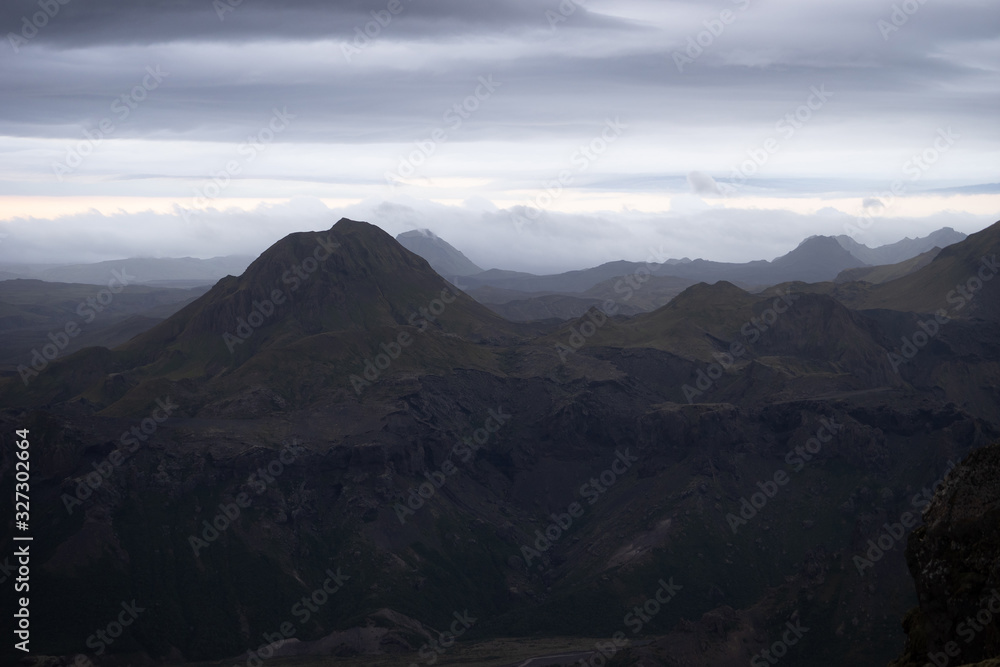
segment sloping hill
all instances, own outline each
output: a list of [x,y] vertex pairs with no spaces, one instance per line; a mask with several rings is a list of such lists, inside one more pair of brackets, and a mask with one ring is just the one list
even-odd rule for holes
[[924,237],[911,239],[907,237],[898,242],[873,248],[859,243],[849,236],[845,235],[836,236],[836,240],[853,255],[867,264],[874,266],[897,264],[925,253],[936,247],[943,248],[966,239],[968,236],[949,227],[944,227]]
[[458,276],[469,276],[484,272],[461,252],[445,241],[428,230],[415,230],[397,235],[396,240],[405,248],[425,259],[437,273],[447,278]]
[[[140,624],[109,651],[122,664],[226,659],[240,664],[290,618],[302,651],[332,651],[328,637],[373,637],[392,627],[392,648],[412,657],[427,639],[413,628],[446,628],[463,612],[480,619],[468,636],[610,636],[624,629],[644,642],[649,664],[744,665],[778,638],[791,618],[811,629],[788,663],[831,667],[885,664],[903,643],[899,620],[915,603],[899,540],[860,575],[852,558],[869,550],[955,458],[997,438],[1000,340],[995,323],[971,318],[950,325],[923,353],[897,372],[887,356],[920,318],[894,310],[854,311],[828,294],[751,294],[731,283],[694,284],[661,309],[631,318],[589,313],[557,327],[510,324],[452,288],[421,259],[369,224],[343,220],[327,233],[292,234],[264,253],[241,277],[228,279],[166,321],[118,349],[90,348],[49,366],[29,388],[1,383],[0,433],[31,432],[33,527],[41,537],[32,544],[33,636],[48,654],[66,656],[126,599],[146,608]],[[334,640],[345,654],[295,657],[296,663],[391,664],[384,655],[346,655],[386,647],[382,642]],[[336,577],[345,584],[301,621],[290,611]],[[634,621],[667,583],[681,588],[636,628]],[[4,447],[2,468],[13,471],[13,447]],[[511,658],[493,650],[493,665]]]
[[[229,277],[164,322],[143,333],[111,353],[84,350],[57,363],[71,367],[67,373],[74,381],[56,380],[56,374],[44,373],[28,388],[0,384],[0,390],[17,403],[35,400],[40,396],[65,398],[84,393],[98,404],[110,405],[131,395],[130,400],[141,402],[162,389],[164,381],[224,379],[239,385],[240,367],[252,358],[258,367],[264,361],[261,352],[299,346],[299,361],[311,357],[303,351],[315,345],[328,346],[319,356],[330,358],[378,355],[380,345],[396,342],[402,327],[410,337],[428,330],[484,343],[517,336],[519,329],[456,289],[432,270],[426,261],[404,248],[383,231],[367,223],[343,219],[326,233],[293,233],[264,252],[239,278]],[[124,379],[112,393],[96,389],[112,371]],[[323,335],[327,337],[312,343],[302,341]],[[350,374],[345,366],[342,370],[345,380]],[[151,386],[137,388],[150,379]]]
[[[58,353],[62,356],[91,345],[115,346],[123,343],[179,310],[205,292],[208,288],[180,289],[156,287],[145,285],[113,285],[114,292],[103,286],[46,282],[35,279],[17,279],[0,282],[0,365],[7,370],[31,364],[32,350],[39,350],[51,342],[50,333],[58,339],[66,338]],[[68,326],[75,335],[64,336]]]
[[877,266],[864,267],[844,270],[834,279],[835,283],[862,281],[877,284],[891,281],[905,276],[928,265],[940,252],[942,248],[936,247],[924,253],[899,263]]
[[187,283],[212,284],[227,275],[240,275],[252,261],[252,257],[234,255],[202,259],[188,257],[180,258],[132,258],[87,264],[59,266],[42,270],[37,277],[52,282],[95,284],[106,284],[112,276],[114,271],[123,271],[134,277],[134,283],[156,283],[164,281],[179,281]]
[[996,263],[1000,248],[1000,221],[958,243],[946,247],[925,267],[901,278],[873,286],[870,290],[858,296],[851,306],[862,308],[883,308],[921,313],[933,313],[942,308],[948,317],[959,318],[979,317],[995,321],[1000,320],[1000,280],[996,276],[1000,269]]

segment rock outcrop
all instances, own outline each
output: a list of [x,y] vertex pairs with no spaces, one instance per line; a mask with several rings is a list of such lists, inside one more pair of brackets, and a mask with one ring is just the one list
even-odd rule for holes
[[904,622],[908,637],[905,653],[892,667],[921,667],[929,662],[938,665],[962,665],[1000,657],[1000,442],[972,453],[947,478],[924,515],[924,524],[911,535],[907,550],[907,560],[919,597],[919,606],[911,611]]

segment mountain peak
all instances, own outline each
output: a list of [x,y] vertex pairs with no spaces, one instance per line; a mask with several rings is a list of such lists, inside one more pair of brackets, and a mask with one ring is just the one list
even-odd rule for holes
[[417,238],[424,237],[422,238],[440,239],[432,230],[425,228],[417,229],[402,233],[396,236],[397,240],[402,239]]
[[837,236],[836,240],[840,245],[854,256],[869,265],[876,266],[896,264],[903,262],[923,254],[936,247],[944,248],[965,239],[966,235],[949,227],[943,227],[923,237],[913,238],[906,237],[895,243],[880,246],[873,248],[860,243],[851,237],[846,235]]
[[807,277],[810,281],[823,280],[823,276],[836,276],[842,269],[863,266],[864,262],[847,251],[835,238],[828,236],[812,236],[803,241],[800,245],[790,252],[773,260],[771,266],[788,272]]
[[206,355],[225,366],[247,358],[265,347],[288,344],[309,336],[341,332],[368,332],[380,329],[414,325],[414,313],[445,297],[448,304],[430,326],[444,328],[459,335],[503,329],[504,321],[445,281],[424,259],[409,251],[377,225],[343,218],[325,232],[301,232],[288,235],[263,252],[240,277],[221,280],[211,291],[166,321],[129,343],[130,348],[176,349],[193,357]]
[[462,277],[483,273],[483,269],[473,263],[461,252],[428,229],[418,229],[402,233],[396,237],[396,241],[408,250],[422,257],[441,275],[447,278]]

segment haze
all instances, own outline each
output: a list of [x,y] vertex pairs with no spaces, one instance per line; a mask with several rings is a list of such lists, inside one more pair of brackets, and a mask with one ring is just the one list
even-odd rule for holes
[[[83,262],[130,256],[197,256],[256,254],[292,230],[324,229],[341,216],[371,221],[391,233],[429,227],[482,266],[547,272],[579,268],[617,259],[642,259],[662,246],[668,256],[743,261],[781,256],[810,234],[849,234],[872,247],[948,226],[970,234],[996,220],[1000,204],[998,136],[1000,16],[989,2],[913,2],[912,13],[894,16],[892,2],[609,2],[357,1],[227,2],[72,0],[29,25],[40,10],[37,2],[18,0],[0,7],[4,38],[0,57],[0,262]],[[875,215],[864,229],[855,223],[864,210]]]

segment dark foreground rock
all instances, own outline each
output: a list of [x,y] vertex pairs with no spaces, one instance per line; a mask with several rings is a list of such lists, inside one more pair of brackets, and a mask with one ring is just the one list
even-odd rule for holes
[[[927,664],[946,665],[962,665],[1000,656],[1000,443],[973,452],[950,474],[924,515],[924,524],[911,535],[907,550],[907,560],[919,597],[919,606],[909,612],[903,623],[909,639],[904,654],[892,667],[915,667]],[[986,664],[999,664],[995,659]]]

